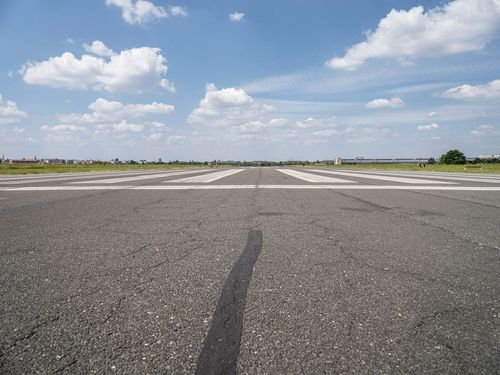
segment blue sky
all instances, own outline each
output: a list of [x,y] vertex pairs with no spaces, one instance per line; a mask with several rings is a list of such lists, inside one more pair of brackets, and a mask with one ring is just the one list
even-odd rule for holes
[[78,0],[5,0],[0,3],[0,43],[4,52],[0,61],[0,152],[12,157],[35,155],[40,157],[190,160],[234,159],[243,160],[332,159],[336,157],[437,157],[452,147],[462,149],[468,156],[500,152],[500,0],[407,1],[249,0],[244,1]]

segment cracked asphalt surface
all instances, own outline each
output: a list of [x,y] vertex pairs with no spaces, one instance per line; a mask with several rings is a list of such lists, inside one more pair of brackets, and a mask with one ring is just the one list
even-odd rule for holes
[[[0,374],[195,373],[225,287],[248,244],[250,233],[260,233],[262,244],[252,269],[245,267],[245,291],[232,294],[247,297],[239,308],[243,318],[236,367],[236,373],[449,373],[500,374],[500,274],[500,196],[499,192],[439,191],[258,190],[230,190],[1,192],[0,209]],[[289,177],[268,169],[250,169],[226,179],[232,183],[280,183]]]

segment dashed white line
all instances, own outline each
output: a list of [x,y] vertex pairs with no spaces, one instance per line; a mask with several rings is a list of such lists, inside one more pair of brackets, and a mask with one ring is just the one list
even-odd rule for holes
[[348,180],[329,177],[308,173],[298,171],[289,169],[275,169],[282,173],[307,182],[316,183],[322,182],[329,183],[355,183],[357,182]]
[[230,170],[222,171],[203,175],[201,176],[197,176],[184,178],[173,180],[164,181],[164,182],[171,183],[209,183],[235,174],[240,172],[245,169],[232,169]]
[[455,184],[452,182],[446,182],[430,180],[398,177],[385,176],[368,174],[361,173],[347,172],[343,172],[324,170],[310,170],[315,172],[329,174],[362,178],[379,180],[395,182],[411,184]]

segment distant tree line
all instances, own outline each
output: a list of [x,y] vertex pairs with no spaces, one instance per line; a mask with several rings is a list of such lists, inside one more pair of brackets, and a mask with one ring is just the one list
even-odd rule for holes
[[453,149],[442,155],[440,159],[440,164],[448,164],[461,165],[469,163],[480,164],[489,164],[500,163],[500,158],[490,158],[486,159],[476,158],[473,160],[469,160],[468,161],[464,153],[457,149]]

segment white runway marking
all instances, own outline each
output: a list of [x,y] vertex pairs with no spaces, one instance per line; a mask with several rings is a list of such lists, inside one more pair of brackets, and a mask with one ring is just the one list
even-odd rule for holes
[[357,183],[353,181],[342,179],[317,175],[315,174],[307,173],[289,169],[277,169],[275,170],[307,182],[317,183],[321,182],[330,183]]
[[[368,172],[372,173],[391,174],[399,174],[404,175],[410,174],[415,177],[420,175],[425,176],[431,178],[435,176],[441,176],[446,177],[450,176],[464,178],[473,178],[475,177],[489,179],[500,179],[500,174],[481,173],[463,172],[442,172],[432,171],[418,170],[414,171],[392,170],[381,170],[373,169]],[[354,170],[350,169],[339,169],[339,171],[348,172]],[[364,173],[368,171],[364,170],[360,170],[358,171]]]
[[413,177],[420,178],[420,176],[427,178],[442,180],[460,181],[469,182],[495,183],[500,184],[500,178],[491,177],[487,176],[462,176],[458,177],[455,175],[446,176],[441,174],[437,175],[431,174],[426,174],[418,172],[418,174],[403,173],[385,172],[373,172],[363,171],[363,174],[391,176],[396,176]]
[[156,185],[136,186],[132,185],[96,186],[67,186],[45,186],[13,187],[0,187],[0,191],[78,191],[101,190],[201,190],[254,189],[277,189],[330,190],[422,190],[445,191],[476,191],[495,192],[500,191],[500,187],[484,186],[447,186],[425,185],[418,186],[416,185],[405,186],[401,185]]
[[80,182],[76,182],[73,184],[93,184],[97,183],[102,184],[110,184],[126,182],[143,180],[150,179],[162,178],[179,175],[191,174],[205,172],[209,170],[192,170],[188,171],[175,171],[163,173],[150,174],[137,176],[116,178],[101,180],[84,181]]
[[30,180],[61,179],[73,179],[73,177],[77,177],[78,179],[98,177],[107,177],[127,175],[144,174],[150,174],[161,173],[162,171],[143,170],[145,171],[124,171],[114,172],[110,171],[106,172],[83,172],[67,173],[47,174],[43,173],[38,175],[3,175],[0,179],[0,183],[3,183],[3,181]]
[[446,182],[430,180],[422,179],[418,179],[398,177],[385,176],[368,174],[351,172],[344,172],[324,170],[310,170],[312,171],[320,173],[332,174],[336,175],[356,177],[360,178],[382,180],[387,181],[404,183],[411,184],[455,184],[452,182]]
[[189,177],[180,179],[164,181],[164,182],[171,183],[209,183],[220,179],[240,172],[245,169],[230,169],[232,170],[218,171],[220,172],[211,173],[200,176]]
[[[36,177],[16,178],[0,180],[0,185],[10,185],[29,184],[45,182],[55,182],[72,180],[93,179],[87,182],[96,182],[98,178],[118,176],[122,176],[124,175],[129,176],[133,175],[137,175],[140,173],[122,173],[118,174],[112,173],[114,174],[98,174],[84,175],[80,174],[71,176],[61,175],[49,177],[45,176]],[[158,172],[149,173],[147,172],[142,172],[141,175],[153,176],[160,173]]]

